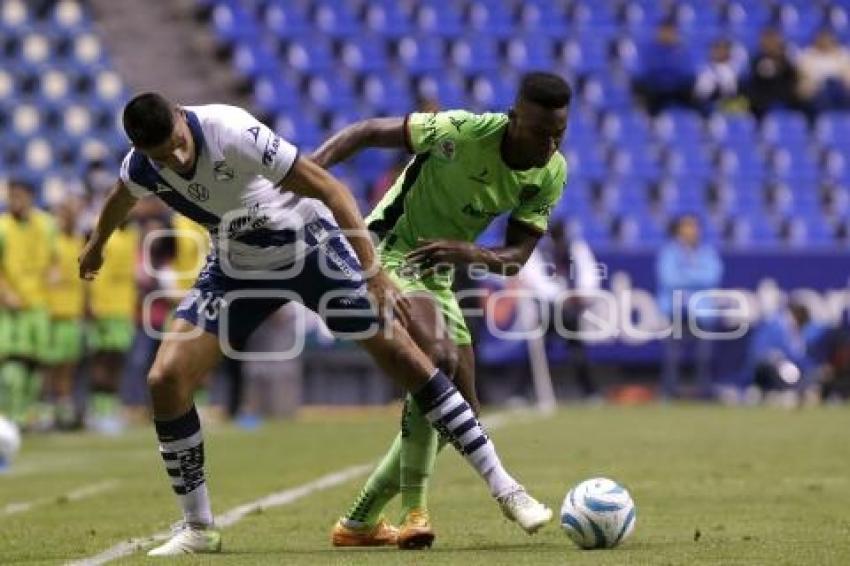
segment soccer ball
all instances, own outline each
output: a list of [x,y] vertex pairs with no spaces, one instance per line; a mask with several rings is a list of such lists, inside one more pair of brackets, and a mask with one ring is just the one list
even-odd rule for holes
[[21,439],[19,430],[15,423],[0,415],[0,466],[7,462],[9,462],[18,451],[20,447]]
[[634,528],[636,519],[636,507],[628,491],[622,486],[612,480],[604,478],[593,478],[582,482],[568,492],[561,507],[561,526],[573,542],[583,549],[612,548],[630,536]]

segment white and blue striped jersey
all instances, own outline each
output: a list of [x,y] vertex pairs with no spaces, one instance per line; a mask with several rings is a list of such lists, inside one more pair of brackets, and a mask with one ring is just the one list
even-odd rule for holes
[[[236,268],[253,270],[279,267],[294,261],[325,239],[328,227],[335,227],[333,216],[322,202],[282,190],[277,186],[287,175],[298,157],[298,150],[241,108],[225,105],[184,107],[197,152],[194,170],[185,176],[159,166],[134,149],[128,152],[122,164],[120,178],[136,198],[154,194],[176,211],[203,225],[210,231],[214,253],[224,253],[220,240],[225,241],[228,260]],[[307,230],[312,235],[305,241]]]

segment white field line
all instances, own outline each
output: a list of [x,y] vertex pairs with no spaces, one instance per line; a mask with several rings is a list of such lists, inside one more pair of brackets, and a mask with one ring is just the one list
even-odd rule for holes
[[[290,504],[314,493],[326,490],[367,474],[373,469],[377,461],[369,463],[353,466],[328,474],[312,481],[290,489],[283,490],[235,507],[216,517],[217,526],[225,528],[237,523],[246,516],[257,511]],[[154,544],[168,539],[172,535],[167,530],[145,537],[133,538],[115,545],[96,555],[76,561],[67,562],[67,566],[99,566],[120,558],[125,557]],[[482,420],[488,430],[495,430],[511,422],[534,420],[545,415],[522,411],[512,411],[492,414]]]
[[113,489],[119,484],[119,480],[109,479],[96,483],[86,485],[56,497],[45,498],[41,498],[30,501],[9,503],[0,509],[0,517],[4,517],[21,513],[46,505],[53,503],[66,502],[73,502],[88,498]]

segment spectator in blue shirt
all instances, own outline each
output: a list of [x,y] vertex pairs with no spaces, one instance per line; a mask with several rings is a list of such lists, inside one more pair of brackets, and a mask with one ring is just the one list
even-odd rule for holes
[[793,393],[803,393],[805,388],[813,383],[815,370],[820,366],[816,346],[826,330],[823,326],[813,322],[806,307],[798,303],[793,303],[786,308],[766,318],[755,328],[749,346],[746,369],[746,383],[755,387],[763,394],[788,392]]
[[635,91],[643,100],[648,112],[653,115],[670,106],[676,105],[685,106],[694,106],[693,93],[696,75],[696,66],[694,58],[687,46],[683,43],[675,23],[671,21],[664,21],[658,27],[654,38],[639,49],[637,70],[634,82]]
[[[694,215],[683,215],[674,222],[672,232],[673,238],[660,249],[656,265],[658,288],[657,298],[660,309],[671,320],[682,319],[682,337],[673,335],[665,340],[664,356],[662,372],[662,394],[668,398],[679,397],[680,363],[684,347],[688,344],[694,345],[697,380],[700,396],[709,397],[712,393],[712,383],[710,361],[712,350],[711,342],[692,335],[688,319],[699,315],[690,311],[689,302],[694,292],[715,289],[720,284],[723,268],[720,257],[714,247],[701,241],[699,220]],[[704,316],[696,320],[697,327],[704,330],[710,330],[719,322]],[[702,299],[697,306],[700,311],[713,307],[709,300]],[[677,293],[681,295],[681,301],[673,299]]]

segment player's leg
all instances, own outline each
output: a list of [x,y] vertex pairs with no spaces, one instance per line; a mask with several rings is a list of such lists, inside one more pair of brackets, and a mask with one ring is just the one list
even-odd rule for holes
[[123,425],[119,411],[118,389],[120,377],[132,337],[133,323],[124,317],[104,317],[94,321],[93,328],[94,332],[92,341],[95,351],[92,362],[91,385],[92,390],[93,420],[96,427],[102,430],[113,432],[121,429]]
[[20,311],[7,310],[2,315],[2,344],[5,355],[0,370],[0,411],[7,415],[21,427],[25,424],[27,376],[26,366],[21,354],[24,345],[21,335],[21,325],[19,321]]
[[[229,297],[228,292],[277,285],[278,281],[259,282],[229,278],[221,270],[216,260],[212,260],[201,273],[194,287],[177,308],[168,333],[161,344],[148,375],[155,424],[163,460],[183,510],[184,522],[181,529],[167,542],[147,553],[154,556],[166,556],[202,552],[219,552],[222,538],[213,527],[213,519],[205,478],[203,441],[200,423],[193,399],[194,392],[221,359],[221,342],[227,341],[238,350],[249,335],[286,301],[279,299],[255,299],[245,300]],[[219,329],[219,323],[226,309],[228,325]]]
[[[403,549],[418,549],[432,546],[435,537],[427,505],[428,486],[435,467],[437,453],[444,443],[409,393],[404,406],[400,466],[400,483],[402,510],[399,528],[398,546]],[[418,345],[422,346],[436,366],[453,379],[455,385],[472,407],[477,415],[477,399],[466,395],[457,380],[460,353],[457,344],[468,342],[470,338],[467,332],[464,336],[465,325],[454,295],[448,288],[441,291],[432,291],[418,298],[418,304],[421,314],[416,324],[411,325],[411,335]]]
[[417,404],[427,419],[455,448],[464,458],[470,466],[478,472],[487,484],[491,494],[500,504],[505,515],[518,523],[526,532],[533,533],[551,519],[552,511],[532,498],[526,491],[507,471],[501,462],[494,445],[475,416],[470,406],[445,374],[434,366],[416,345],[398,321],[394,321],[390,333],[382,332],[360,342],[382,369],[402,386],[407,386]]
[[169,541],[148,553],[153,556],[166,556],[200,552],[217,552],[220,548],[220,536],[213,528],[213,516],[205,478],[203,437],[199,417],[193,402],[193,395],[202,380],[217,364],[221,356],[217,335],[206,332],[198,333],[199,328],[185,319],[175,318],[170,326],[168,334],[161,344],[148,375],[148,383],[161,456],[183,513],[184,523]]
[[73,386],[75,370],[81,354],[81,332],[78,320],[70,319],[56,319],[51,322],[50,360],[48,388],[54,405],[54,426],[61,430],[65,430],[75,428],[79,421],[74,407],[73,396]]
[[[486,482],[493,497],[517,512],[512,515],[526,531],[533,532],[543,524],[531,524],[525,519],[532,514],[522,512],[533,503],[551,519],[551,511],[532,499],[515,479],[504,468],[492,442],[485,433],[470,407],[445,373],[438,369],[416,344],[398,320],[389,321],[375,332],[376,314],[363,293],[365,284],[361,277],[362,269],[346,239],[339,235],[325,241],[317,251],[308,255],[303,276],[289,282],[293,290],[301,293],[304,304],[321,315],[331,331],[357,340],[371,355],[380,368],[399,385],[409,391],[431,425],[447,438]],[[324,262],[324,268],[309,267],[318,261]],[[335,318],[332,313],[344,313]],[[328,266],[336,273],[328,273]],[[328,301],[327,293],[334,293]]]
[[[380,463],[373,472],[346,514],[337,523],[332,532],[332,541],[335,546],[375,546],[396,543],[396,531],[382,519],[383,508],[402,490],[403,519],[408,517],[410,510],[417,509],[415,525],[410,525],[405,538],[421,539],[426,529],[429,543],[434,539],[427,522],[427,512],[425,508],[423,483],[433,467],[433,459],[436,453],[437,435],[409,396],[405,401],[401,419],[401,431]],[[410,334],[435,364],[449,375],[454,373],[450,342],[446,348],[445,324],[434,300],[428,292],[417,291],[407,294],[410,304]],[[411,281],[397,280],[404,292],[413,287]]]

